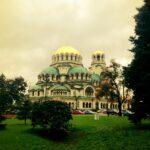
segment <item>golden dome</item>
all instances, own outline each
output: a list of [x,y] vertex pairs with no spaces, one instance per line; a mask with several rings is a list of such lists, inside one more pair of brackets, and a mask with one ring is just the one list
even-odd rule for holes
[[62,47],[61,47],[54,52],[55,55],[59,54],[63,54],[67,53],[71,54],[69,53],[80,55],[80,52],[74,48],[69,46],[64,46]]
[[93,52],[93,55],[104,54],[104,51],[102,50],[97,50]]

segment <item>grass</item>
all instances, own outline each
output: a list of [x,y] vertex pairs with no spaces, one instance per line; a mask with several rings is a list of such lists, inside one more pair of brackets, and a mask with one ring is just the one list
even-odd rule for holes
[[128,122],[127,118],[121,117],[123,118],[115,117],[101,117],[100,120],[96,121],[93,118],[93,116],[87,116],[75,116],[72,122],[73,128],[68,137],[62,141],[55,141],[45,138],[39,136],[31,133],[31,126],[29,121],[27,125],[24,125],[24,122],[19,120],[13,119],[6,120],[7,125],[5,130],[0,130],[0,150],[57,150],[122,150],[120,149],[129,150],[146,150],[150,149],[150,134],[149,121],[145,121],[143,126],[139,128],[135,128],[135,126],[129,122]]

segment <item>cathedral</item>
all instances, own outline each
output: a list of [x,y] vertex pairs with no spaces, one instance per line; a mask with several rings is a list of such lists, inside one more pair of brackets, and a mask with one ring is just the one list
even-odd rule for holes
[[[84,66],[82,62],[82,57],[79,51],[74,48],[66,46],[67,47],[62,47],[54,51],[54,52],[51,59],[51,64],[40,73],[39,73],[37,82],[33,87],[29,89],[29,94],[32,101],[36,101],[44,97],[48,98],[50,100],[54,100],[66,102],[72,109],[86,109],[107,108],[107,102],[105,98],[100,99],[98,102],[95,96],[96,90],[99,86],[101,81],[101,74],[102,70],[106,67],[105,59],[105,55],[103,51],[99,50],[93,52],[91,59],[91,65],[89,69],[85,67]],[[110,106],[114,109],[117,109],[117,102]]]

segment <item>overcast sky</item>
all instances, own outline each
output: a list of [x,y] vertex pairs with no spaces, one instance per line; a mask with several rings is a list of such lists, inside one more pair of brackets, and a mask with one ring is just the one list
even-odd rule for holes
[[95,50],[101,49],[105,51],[106,55],[106,59],[107,63],[112,57],[124,65],[130,62],[132,58],[132,54],[128,51],[132,46],[128,40],[130,36],[134,34],[134,29],[135,25],[133,17],[137,12],[136,8],[142,5],[142,0],[0,0],[0,73],[4,73],[8,77],[23,76],[28,81],[29,85],[36,82],[38,73],[50,64],[52,51],[60,47],[65,45],[74,47],[80,51],[83,57],[83,62],[87,68],[90,66],[92,52]]

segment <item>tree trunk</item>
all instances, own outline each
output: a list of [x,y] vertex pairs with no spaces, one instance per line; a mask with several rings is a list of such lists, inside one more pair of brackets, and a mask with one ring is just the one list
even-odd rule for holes
[[121,116],[122,116],[122,104],[119,99],[118,104],[118,111],[119,109],[118,115]]
[[27,120],[25,116],[25,126],[26,124],[26,120]]

